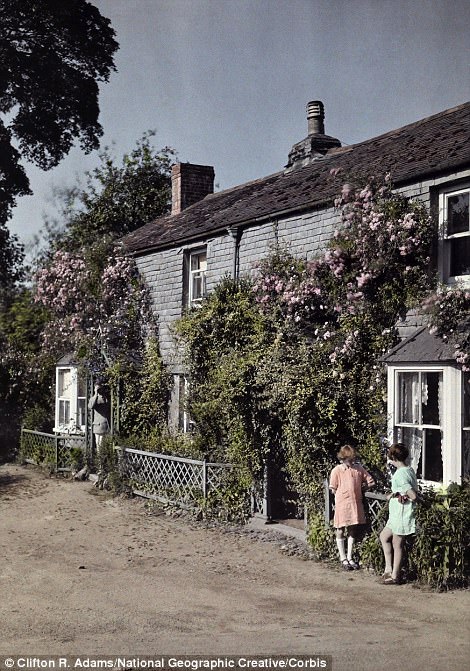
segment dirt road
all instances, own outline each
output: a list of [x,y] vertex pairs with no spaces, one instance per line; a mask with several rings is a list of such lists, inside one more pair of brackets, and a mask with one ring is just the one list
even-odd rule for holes
[[147,509],[143,499],[113,499],[98,492],[91,483],[49,477],[34,468],[8,464],[0,467],[0,540],[3,560],[0,566],[0,655],[167,655],[332,654],[334,671],[465,671],[470,657],[469,592],[438,594],[404,586],[380,586],[366,572],[343,573],[321,564],[284,555],[277,544],[251,539],[245,535],[212,529]]

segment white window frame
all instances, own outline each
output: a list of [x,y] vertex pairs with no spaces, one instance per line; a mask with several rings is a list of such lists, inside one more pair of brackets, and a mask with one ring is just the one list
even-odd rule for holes
[[[201,247],[196,249],[188,251],[188,304],[192,307],[198,305],[207,294],[206,280],[207,268],[207,247]],[[196,296],[194,294],[194,290],[195,282],[199,280],[201,281],[202,290],[200,295]],[[200,264],[200,257],[204,257],[203,268],[200,267],[193,269],[193,260],[198,259],[198,267]]]
[[450,285],[457,283],[463,284],[466,287],[470,287],[470,274],[452,276],[450,273],[450,260],[451,242],[460,239],[470,238],[470,221],[469,224],[469,231],[451,234],[447,234],[448,204],[448,199],[451,197],[468,193],[470,198],[470,183],[466,183],[457,188],[455,186],[447,188],[439,193],[439,223],[440,235],[439,268],[441,280]]
[[190,385],[190,381],[186,375],[178,375],[178,386],[179,384],[178,395],[179,407],[178,426],[179,430],[186,434],[192,432],[194,428],[194,422],[191,418],[186,408],[186,401],[189,393]]
[[464,404],[464,377],[468,375],[468,388],[467,392],[470,399],[470,373],[463,373],[462,396],[462,475],[465,477],[470,477],[470,451],[469,449],[464,456],[464,447],[465,443],[464,436],[465,435],[470,445],[470,411],[467,417],[465,417]]
[[[81,433],[85,432],[86,426],[86,396],[79,395],[80,388],[79,383],[79,371],[77,366],[56,366],[56,392],[55,415],[55,421],[54,432],[59,433]],[[67,389],[67,394],[60,394],[61,388],[60,384],[61,376],[69,371],[70,377]],[[61,422],[61,409],[68,404],[69,410],[69,417],[68,422]],[[86,395],[86,383],[82,381],[85,393]],[[80,414],[80,405],[83,411]]]
[[442,422],[439,426],[442,432],[442,451],[443,481],[439,483],[430,481],[420,480],[421,484],[433,487],[450,484],[452,482],[461,482],[462,464],[463,386],[462,372],[458,368],[451,365],[438,365],[414,363],[387,366],[387,383],[388,439],[390,443],[396,442],[396,429],[400,426],[407,426],[420,429],[425,428],[438,428],[427,425],[406,425],[399,422],[399,390],[398,385],[399,373],[420,373],[435,372],[442,373]]

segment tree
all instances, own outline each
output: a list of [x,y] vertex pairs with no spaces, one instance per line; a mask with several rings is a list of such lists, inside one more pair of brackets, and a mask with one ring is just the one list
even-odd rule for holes
[[[39,345],[39,339],[47,317],[45,310],[38,304],[33,303],[30,288],[19,288],[5,295],[0,316],[0,459],[14,452],[21,421],[26,421],[27,427],[32,425],[39,430],[51,429],[52,409],[52,399],[50,391],[52,381],[51,370],[53,363],[47,355],[43,357]],[[25,411],[34,413],[32,419],[25,418]]]
[[[116,379],[127,374],[129,370],[145,360],[144,342],[155,333],[156,325],[148,300],[148,293],[140,278],[134,260],[125,257],[117,242],[125,234],[168,210],[171,190],[170,172],[173,153],[168,147],[156,152],[149,141],[152,133],[148,132],[138,141],[135,149],[123,157],[122,164],[117,164],[107,148],[101,153],[101,166],[86,175],[86,186],[63,190],[59,193],[60,219],[46,222],[44,237],[47,247],[38,259],[34,291],[35,305],[45,309],[46,318],[41,330],[40,353],[42,359],[52,361],[64,353],[64,347],[71,351],[91,370],[102,373],[111,365],[114,371],[107,370]],[[155,391],[156,385],[153,378],[150,387]],[[161,399],[154,395],[155,402],[161,405]],[[33,375],[37,375],[36,369],[31,369]]]
[[16,283],[23,278],[23,270],[22,263],[24,259],[23,245],[19,243],[17,236],[11,234],[6,225],[0,222],[0,309],[2,308],[5,298],[6,293],[15,287]]
[[168,211],[171,198],[171,166],[174,161],[174,151],[167,146],[157,151],[150,142],[156,131],[147,131],[141,137],[132,151],[124,155],[119,165],[106,146],[100,154],[100,165],[92,171],[85,173],[85,187],[76,186],[56,191],[56,202],[60,216],[45,221],[44,238],[50,253],[60,250],[76,253],[86,249],[88,255],[93,254],[99,266],[99,256],[103,257],[115,241]]
[[85,0],[0,0],[0,144],[0,222],[6,222],[18,196],[30,193],[28,179],[20,163],[21,157],[46,170],[56,166],[69,151],[77,138],[86,153],[98,148],[103,129],[99,123],[98,82],[108,81],[110,72],[115,69],[113,57],[118,47],[110,21],[101,15],[97,8]]
[[170,177],[173,151],[167,147],[156,151],[149,140],[154,133],[149,131],[138,141],[134,150],[123,156],[121,164],[117,163],[107,147],[100,155],[101,165],[87,174],[85,187],[76,186],[58,193],[59,219],[47,220],[43,237],[47,247],[38,258],[35,286],[35,300],[47,309],[49,316],[43,334],[43,346],[51,352],[57,353],[65,338],[77,350],[86,351],[88,357],[93,350],[99,351],[103,344],[113,347],[117,338],[123,351],[127,342],[130,349],[140,339],[138,321],[147,311],[139,301],[146,299],[134,263],[124,257],[116,242],[125,234],[167,211],[170,203],[171,183]]

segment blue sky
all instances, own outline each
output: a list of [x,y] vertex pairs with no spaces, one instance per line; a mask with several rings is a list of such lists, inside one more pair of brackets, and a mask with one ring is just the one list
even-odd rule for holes
[[[325,107],[325,132],[339,138],[343,144],[356,143],[470,100],[470,2],[466,0],[233,0],[91,0],[115,28],[120,48],[116,58],[118,71],[101,88],[100,119],[105,132],[101,145],[114,143],[116,157],[132,149],[145,130],[156,129],[155,147],[173,146],[181,161],[213,165],[219,190],[282,170],[292,145],[307,135],[306,105],[309,100],[323,100]],[[51,197],[54,187],[73,186],[87,170],[98,164],[97,153],[86,156],[77,148],[55,169],[45,173],[26,165],[34,195],[21,198],[9,226],[26,244],[41,229],[45,212],[53,212]]]

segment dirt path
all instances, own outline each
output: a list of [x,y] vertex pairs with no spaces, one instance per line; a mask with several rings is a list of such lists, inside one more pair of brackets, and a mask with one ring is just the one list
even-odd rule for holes
[[365,572],[343,573],[314,562],[284,555],[276,544],[253,540],[245,535],[206,528],[159,513],[149,513],[142,499],[112,499],[98,492],[91,484],[50,477],[33,468],[8,464],[0,467],[0,541],[3,559],[0,569],[0,655],[168,655],[331,654],[335,671],[422,671],[463,671],[468,668],[470,594],[466,592],[439,594],[417,590],[411,586],[383,587]]

